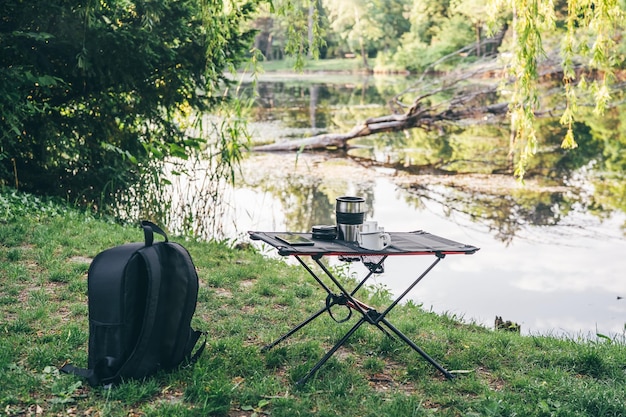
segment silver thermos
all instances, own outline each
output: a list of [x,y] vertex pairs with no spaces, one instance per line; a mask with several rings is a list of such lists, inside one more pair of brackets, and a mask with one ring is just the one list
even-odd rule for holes
[[338,235],[338,239],[350,242],[356,242],[358,237],[358,233],[361,229],[364,220],[365,210],[365,198],[354,196],[343,196],[336,199],[336,216]]

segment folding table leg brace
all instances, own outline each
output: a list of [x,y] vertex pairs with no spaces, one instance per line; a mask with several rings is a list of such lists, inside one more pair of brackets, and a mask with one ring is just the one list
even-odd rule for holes
[[301,264],[328,294],[327,305],[269,345],[265,346],[263,350],[268,350],[275,346],[292,335],[318,317],[336,304],[345,305],[361,314],[361,318],[356,323],[318,362],[304,377],[296,383],[300,385],[306,383],[324,364],[358,329],[362,324],[367,323],[374,325],[386,334],[391,337],[382,324],[418,353],[445,376],[451,380],[454,376],[438,363],[386,319],[386,315],[423,279],[446,255],[441,253],[436,253],[437,259],[394,301],[381,313],[352,297],[371,276],[378,267],[382,264],[386,257],[380,260],[378,264],[373,266],[365,278],[349,293],[320,260],[321,256],[312,257],[315,261],[341,292],[339,295],[335,294],[311,269],[299,256],[295,256]]
[[[333,293],[331,289],[321,280],[299,256],[294,256],[307,271],[320,285],[327,293],[329,296],[326,306],[324,307],[296,326],[288,332],[273,342],[263,347],[262,351],[266,351],[272,348],[291,336],[323,313],[330,310],[332,306],[337,304],[342,305],[347,305],[345,297],[339,296]],[[365,278],[362,280],[352,292],[351,295],[358,291],[373,274],[376,269],[372,268]],[[385,256],[374,266],[377,267],[383,263],[387,256]],[[325,272],[328,274],[331,272]]]

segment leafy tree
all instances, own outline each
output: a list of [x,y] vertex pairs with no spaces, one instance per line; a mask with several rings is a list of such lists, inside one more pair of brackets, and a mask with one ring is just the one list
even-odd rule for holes
[[486,28],[488,7],[483,0],[452,0],[451,5],[451,9],[454,14],[466,19],[470,22],[474,29],[475,35],[475,52],[476,56],[482,56],[481,43],[483,36],[484,38],[483,32]]
[[271,30],[273,37],[284,40],[284,53],[296,57],[296,68],[300,69],[304,64],[304,57],[318,58],[320,50],[324,45],[323,36],[323,30],[320,24],[324,13],[320,13],[321,7],[318,0],[302,0],[298,1],[286,0],[275,0],[270,2],[269,10],[261,14],[261,19],[271,15],[273,19]]
[[618,0],[569,0],[565,2],[512,0],[492,0],[492,17],[497,13],[509,14],[514,35],[509,66],[509,75],[515,80],[510,102],[511,125],[515,138],[514,145],[520,156],[516,169],[516,175],[520,178],[524,176],[528,159],[536,153],[538,145],[537,134],[534,121],[536,112],[540,110],[538,87],[540,62],[549,54],[544,47],[544,39],[564,38],[557,49],[562,61],[563,74],[562,81],[566,106],[561,118],[561,123],[568,128],[561,146],[569,149],[577,147],[573,129],[579,110],[578,102],[581,94],[592,94],[596,115],[601,115],[613,97],[611,86],[616,81],[614,70],[623,64],[623,58],[619,59],[620,44],[625,26],[624,4]]
[[[410,30],[403,35],[401,44],[395,56],[397,62],[408,69],[414,71],[420,71],[446,56],[474,42],[474,28],[469,20],[461,14],[453,12],[461,7],[458,1],[453,4],[449,1],[435,2],[424,0],[413,0],[410,12]],[[450,60],[447,64],[452,64],[456,61]]]
[[354,0],[324,0],[323,4],[328,11],[331,29],[342,39],[351,51],[359,53],[363,60],[363,64],[367,69],[368,65],[367,57],[383,52],[392,52],[397,48],[402,34],[409,30],[410,25],[405,16],[408,10],[409,0],[376,0],[365,2]]
[[[38,193],[62,195],[68,199],[94,201],[104,194],[112,194],[128,187],[152,161],[174,156],[185,158],[206,140],[193,131],[194,116],[210,111],[225,100],[221,91],[229,82],[225,75],[225,70],[238,66],[247,55],[254,31],[241,29],[259,1],[157,0],[70,1],[66,0],[4,0],[0,5],[0,182]],[[238,147],[225,140],[221,153],[227,163]]]

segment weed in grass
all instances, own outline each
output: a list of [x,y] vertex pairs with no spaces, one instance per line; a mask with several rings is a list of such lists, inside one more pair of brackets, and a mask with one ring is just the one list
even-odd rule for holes
[[262,399],[257,402],[256,401],[256,405],[244,405],[239,408],[243,411],[250,412],[252,417],[256,417],[260,415],[266,414],[264,410],[267,407],[271,404],[270,400]]
[[391,356],[396,353],[397,353],[399,348],[401,347],[397,340],[393,338],[389,337],[384,337],[376,344],[377,348],[377,351],[384,355]]
[[[52,396],[49,402],[54,405],[65,406],[63,405],[74,403],[83,396],[79,391],[82,386],[82,381],[74,381],[68,378],[61,378],[54,381],[51,387],[51,394]],[[44,372],[51,372],[56,371],[56,368],[49,367],[44,370]]]
[[233,396],[233,385],[229,379],[214,368],[207,368],[199,363],[194,370],[184,392],[184,399],[189,403],[195,404],[200,408],[197,415],[226,415],[230,407]]
[[0,285],[6,285],[7,283],[24,282],[30,280],[30,275],[26,265],[22,264],[12,263],[4,264],[0,264],[0,270],[3,276],[3,281]]
[[150,404],[150,406],[142,411],[142,415],[149,417],[194,417],[200,415],[206,416],[217,415],[226,415],[222,413],[214,413],[214,410],[210,409],[206,410],[184,404],[159,403],[157,404]]
[[604,376],[606,367],[604,359],[600,352],[596,349],[590,347],[583,350],[574,358],[574,370],[583,375],[588,375],[597,378],[601,378]]
[[[87,296],[87,280],[81,277],[71,280],[65,288],[59,290],[58,296],[60,301],[77,301],[77,299],[80,299],[80,296]],[[76,305],[72,304],[71,308],[72,307],[79,307]]]
[[4,333],[15,334],[31,334],[33,331],[33,327],[31,327],[30,320],[26,319],[23,317],[17,317],[17,318],[5,324],[4,329]]
[[27,238],[27,232],[26,227],[22,224],[16,223],[12,223],[4,226],[0,231],[0,244],[6,247],[11,248],[15,248],[20,246]]
[[14,262],[18,261],[22,259],[22,250],[19,248],[10,248],[6,253],[6,259],[10,262]]
[[274,347],[265,353],[265,363],[267,368],[272,369],[276,369],[282,366],[286,363],[287,359],[287,348],[283,347]]
[[369,357],[364,360],[363,364],[363,368],[368,371],[369,374],[375,374],[383,372],[383,371],[385,367],[385,362],[382,360],[376,357]]
[[295,288],[294,295],[299,299],[304,299],[311,298],[314,293],[314,290],[312,286],[307,284],[302,284],[304,285],[300,285]]
[[[14,296],[17,294],[0,294],[0,306],[7,305],[15,305],[18,301],[17,297]],[[2,317],[1,314],[0,317]]]
[[[384,412],[385,413],[381,415],[392,416],[423,417],[428,416],[434,416],[440,414],[437,408],[430,409],[423,406],[423,400],[418,398],[415,396],[410,396],[402,394],[398,395],[394,395],[382,404]],[[373,417],[378,414],[368,414]]]
[[61,268],[61,269],[51,271],[48,279],[50,282],[63,283],[67,283],[71,281],[75,278],[75,273],[72,271]]
[[581,397],[578,399],[580,408],[589,416],[618,417],[622,417],[626,415],[626,395],[623,386],[616,389],[599,389],[595,387],[587,391],[580,391]]
[[27,363],[29,368],[34,369],[43,369],[52,364],[58,363],[63,360],[62,356],[64,352],[54,349],[54,346],[59,344],[33,344],[27,352]]
[[[302,363],[291,367],[288,371],[288,379],[291,384],[295,384],[306,376],[314,365],[315,364],[314,360],[309,362]],[[305,387],[311,388],[312,384],[307,384],[304,386],[297,386],[298,389],[305,389]]]
[[88,334],[83,327],[73,323],[69,323],[63,330],[62,336],[63,340],[63,344],[68,346],[71,349],[76,349],[82,346],[88,338]]
[[277,290],[275,286],[274,287],[271,283],[261,282],[255,286],[254,290],[259,296],[264,297],[271,297],[277,294]]
[[257,348],[253,346],[243,346],[238,339],[234,338],[224,339],[212,342],[207,348],[209,354],[211,359],[214,363],[214,367],[224,367],[228,370],[228,374],[234,376],[249,376],[263,372],[265,366]]
[[126,381],[110,389],[108,393],[108,399],[111,401],[116,401],[122,404],[131,406],[135,404],[155,398],[160,393],[161,389],[158,378],[150,378],[143,380],[132,380]]
[[30,292],[28,299],[28,305],[34,307],[38,307],[46,304],[49,300],[49,296],[44,289],[35,289]]

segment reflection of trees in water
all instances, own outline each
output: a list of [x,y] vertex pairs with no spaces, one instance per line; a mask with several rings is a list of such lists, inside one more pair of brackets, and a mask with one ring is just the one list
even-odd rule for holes
[[[426,202],[431,201],[441,205],[449,218],[456,213],[465,215],[477,224],[488,228],[497,239],[508,244],[521,234],[527,226],[568,226],[568,233],[578,227],[580,233],[591,234],[597,232],[564,223],[571,211],[591,213],[599,219],[607,219],[617,210],[626,213],[626,151],[626,119],[626,110],[612,110],[601,118],[590,115],[574,125],[579,148],[567,151],[559,148],[564,132],[557,119],[543,118],[538,123],[543,145],[528,166],[527,177],[547,186],[567,187],[568,192],[534,191],[524,186],[521,190],[487,192],[431,185],[410,187],[406,200],[418,210],[423,210]],[[424,175],[475,173],[488,175],[510,170],[508,127],[474,125],[431,132],[419,130],[368,137],[352,143],[357,146],[344,155],[336,151],[331,154],[334,159],[347,158],[363,167],[383,167],[420,178]],[[306,84],[267,83],[259,85],[260,99],[255,110],[256,117],[280,120],[281,125],[324,130],[330,126],[352,126],[354,121],[373,116],[393,93],[380,86],[365,83],[310,86]],[[366,199],[368,211],[367,217],[372,219],[375,198],[373,185],[365,181],[350,188],[348,184],[360,181],[347,171],[344,178],[328,178],[313,172],[309,175],[290,174],[279,177],[271,170],[252,187],[271,193],[284,207],[288,230],[309,230],[314,224],[335,224],[335,199],[343,194],[358,195]],[[220,198],[224,189],[211,184],[211,167],[204,176],[193,168],[195,185],[184,183],[173,191],[178,197],[172,207],[148,199],[145,207],[137,205],[143,216],[154,218],[164,215],[167,223],[181,230],[195,229],[197,234],[210,237],[221,230],[222,212]],[[257,138],[262,141],[274,141],[280,129],[273,123]],[[159,196],[169,191],[160,189],[155,193]]]
[[[621,177],[612,177],[612,178],[601,176],[594,181],[594,199],[595,203],[589,209],[600,218],[607,218],[612,208],[626,213],[626,181]],[[626,222],[622,225],[622,229],[626,235]]]
[[473,222],[487,227],[497,240],[510,244],[526,226],[556,226],[563,219],[572,208],[573,204],[580,203],[576,198],[572,199],[566,198],[565,193],[534,192],[530,191],[508,195],[496,195],[464,190],[420,185],[414,185],[409,188],[406,200],[410,205],[419,207],[424,205],[424,200],[435,202],[443,208],[446,217],[452,217],[456,214],[462,214],[470,218]]
[[[571,189],[566,192],[536,191],[528,189],[516,190],[506,195],[502,195],[456,188],[437,186],[415,185],[408,187],[405,199],[408,204],[417,208],[423,208],[430,201],[442,207],[445,217],[453,219],[456,214],[470,219],[475,224],[487,228],[494,238],[508,245],[523,234],[525,238],[533,238],[528,234],[530,226],[561,227],[550,230],[550,235],[559,239],[561,243],[567,243],[578,237],[588,237],[596,239],[623,239],[625,233],[608,235],[605,231],[596,230],[591,219],[576,218],[573,223],[568,220],[568,216],[573,213],[591,213],[599,220],[604,220],[616,213],[615,206],[602,208],[594,192],[588,194],[579,189]],[[546,237],[542,235],[534,235],[538,240],[543,241]]]
[[[282,178],[275,179],[269,183],[261,185],[264,190],[271,193],[280,201],[285,213],[286,228],[291,231],[310,231],[312,226],[322,224],[332,225],[336,224],[335,211],[336,198],[348,194],[348,183],[340,181],[330,184],[319,177],[300,175],[289,175]],[[373,183],[361,183],[356,186],[356,190],[349,194],[365,197],[367,211],[365,216],[370,218],[373,213],[374,195]]]

